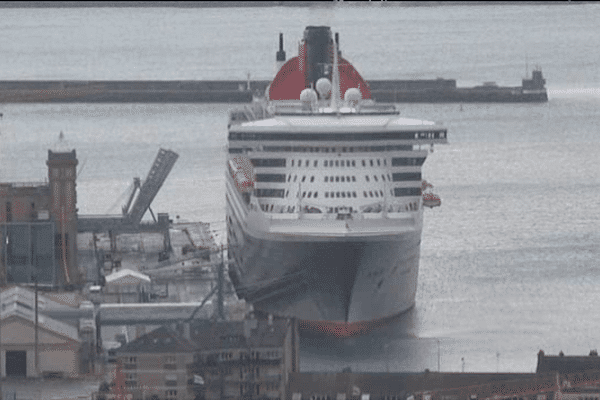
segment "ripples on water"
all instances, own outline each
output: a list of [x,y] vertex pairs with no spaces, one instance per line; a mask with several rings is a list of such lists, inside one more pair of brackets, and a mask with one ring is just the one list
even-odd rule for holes
[[[235,9],[145,9],[7,10],[0,28],[3,38],[2,79],[209,79],[271,76],[278,31],[285,32],[287,56],[296,55],[295,44],[306,25],[327,24],[340,33],[342,50],[368,78],[413,77],[458,79],[460,86],[496,80],[499,84],[518,85],[526,62],[541,64],[548,80],[549,104],[413,104],[401,105],[402,115],[444,122],[448,126],[450,144],[436,147],[424,165],[424,175],[442,198],[442,207],[425,211],[417,306],[393,323],[363,337],[343,341],[319,338],[303,339],[301,370],[339,370],[348,365],[355,371],[402,371],[437,370],[438,352],[442,371],[460,371],[465,358],[465,371],[533,371],[540,347],[548,353],[585,354],[598,346],[594,307],[600,300],[599,230],[600,198],[598,125],[600,102],[597,52],[591,39],[599,36],[599,5],[542,7],[371,7]],[[175,150],[181,156],[154,202],[153,209],[186,219],[208,221],[222,231],[224,216],[224,169],[228,105],[68,104],[3,104],[0,124],[0,181],[45,180],[47,151],[62,130],[79,157],[78,204],[81,214],[118,213],[133,177],[145,177],[160,146]]]

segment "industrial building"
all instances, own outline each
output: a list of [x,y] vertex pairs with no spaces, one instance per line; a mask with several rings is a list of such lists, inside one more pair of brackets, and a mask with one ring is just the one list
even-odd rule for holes
[[51,287],[59,286],[63,287],[76,286],[82,284],[82,276],[77,265],[77,241],[76,173],[77,159],[75,150],[56,152],[49,149],[47,162],[48,170],[48,183],[0,183],[0,284],[30,284],[34,282]]

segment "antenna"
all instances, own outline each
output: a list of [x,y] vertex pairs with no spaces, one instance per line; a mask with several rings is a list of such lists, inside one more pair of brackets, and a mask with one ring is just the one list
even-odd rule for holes
[[333,43],[333,60],[332,83],[331,102],[331,106],[334,111],[339,111],[339,104],[341,100],[340,91],[340,79],[339,75],[338,54],[338,50],[336,40]]

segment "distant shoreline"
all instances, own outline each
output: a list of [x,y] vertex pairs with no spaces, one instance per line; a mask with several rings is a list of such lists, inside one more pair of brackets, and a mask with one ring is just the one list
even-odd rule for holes
[[419,7],[452,6],[477,6],[488,5],[492,6],[513,5],[567,5],[600,3],[597,1],[573,1],[565,0],[561,1],[442,1],[376,1],[372,2],[366,1],[357,2],[323,1],[170,1],[108,1],[104,2],[58,1],[0,1],[0,8],[17,8],[21,9],[32,8],[234,8],[249,7],[253,8],[260,7],[320,7],[349,6],[361,7],[378,6]]

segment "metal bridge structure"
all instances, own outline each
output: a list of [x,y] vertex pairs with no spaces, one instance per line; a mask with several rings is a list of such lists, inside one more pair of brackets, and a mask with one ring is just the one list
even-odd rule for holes
[[[169,233],[170,221],[167,213],[159,213],[157,219],[150,207],[152,202],[162,186],[178,158],[178,154],[172,151],[160,148],[146,179],[142,184],[140,178],[134,178],[133,190],[126,204],[122,209],[122,215],[98,215],[78,216],[78,232],[88,232],[99,233],[108,232],[111,243],[111,253],[116,252],[116,235],[123,233],[156,232],[163,234],[164,242],[163,258],[167,259],[171,248]],[[151,212],[154,222],[141,222],[147,210]]]

